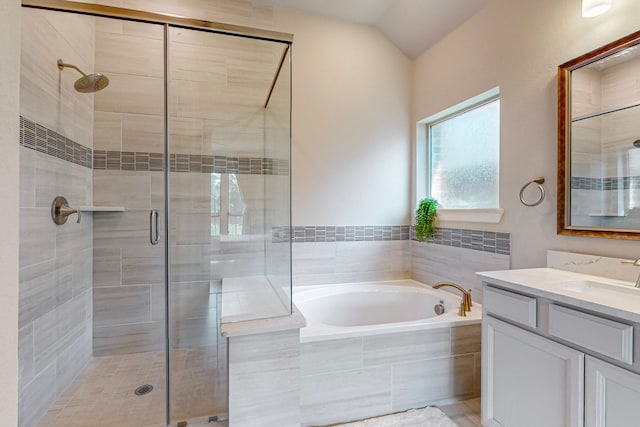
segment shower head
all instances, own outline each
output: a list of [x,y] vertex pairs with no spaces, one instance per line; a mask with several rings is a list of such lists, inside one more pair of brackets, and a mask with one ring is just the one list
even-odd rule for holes
[[636,139],[638,140],[633,141],[633,143],[632,143],[635,148],[640,148],[640,139]]
[[62,70],[66,67],[75,69],[83,75],[73,84],[76,91],[83,93],[93,93],[103,89],[109,84],[109,79],[105,76],[99,73],[96,73],[87,75],[75,65],[64,63],[62,59],[58,59],[57,64],[59,69]]

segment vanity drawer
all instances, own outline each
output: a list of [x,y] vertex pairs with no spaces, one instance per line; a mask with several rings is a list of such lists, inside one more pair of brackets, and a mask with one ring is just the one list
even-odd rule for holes
[[520,324],[534,328],[537,328],[536,307],[537,307],[535,298],[496,288],[489,286],[485,286],[483,293],[483,307],[485,311]]
[[549,335],[556,337],[609,357],[627,364],[633,364],[633,327],[616,321],[602,318],[558,305],[553,304],[549,305]]

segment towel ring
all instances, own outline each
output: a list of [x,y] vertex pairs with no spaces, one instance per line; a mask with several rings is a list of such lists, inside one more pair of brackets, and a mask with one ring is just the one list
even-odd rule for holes
[[[539,205],[544,200],[545,196],[545,191],[542,185],[546,180],[542,177],[538,177],[526,183],[521,189],[519,194],[520,200],[522,204],[528,207],[533,207]],[[526,188],[530,185],[536,183],[541,194],[535,202],[531,203],[526,202],[523,195]]]

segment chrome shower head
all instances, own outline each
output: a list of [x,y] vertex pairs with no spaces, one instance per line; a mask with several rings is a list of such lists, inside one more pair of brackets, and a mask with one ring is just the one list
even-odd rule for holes
[[57,64],[59,69],[62,70],[66,67],[74,69],[83,75],[74,84],[75,90],[82,93],[93,93],[103,89],[108,86],[109,82],[108,78],[100,73],[96,73],[87,75],[75,65],[64,63],[62,59],[58,59]]
[[632,143],[635,148],[640,148],[640,139],[636,139],[638,140],[633,141],[633,143]]

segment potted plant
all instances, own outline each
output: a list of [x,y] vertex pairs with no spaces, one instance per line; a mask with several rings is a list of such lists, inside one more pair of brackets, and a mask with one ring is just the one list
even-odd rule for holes
[[426,237],[427,241],[435,235],[435,229],[434,224],[437,213],[437,209],[438,201],[433,198],[423,198],[419,203],[416,212],[416,223],[415,228],[417,240],[422,242]]

